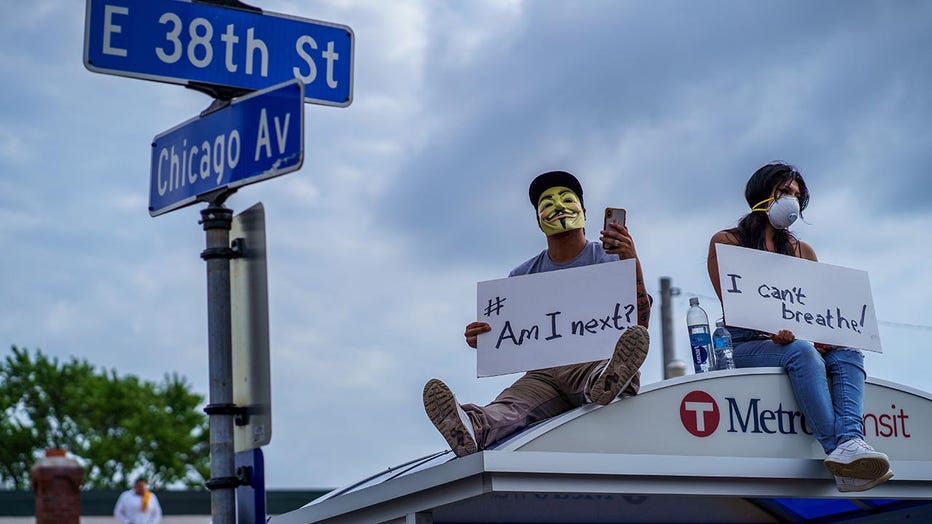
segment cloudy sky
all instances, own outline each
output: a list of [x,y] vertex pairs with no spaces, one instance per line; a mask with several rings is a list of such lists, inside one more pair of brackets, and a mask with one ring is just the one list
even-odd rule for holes
[[[476,379],[475,354],[463,343],[463,326],[475,318],[476,282],[500,277],[545,246],[525,194],[529,180],[543,170],[566,169],[580,177],[594,222],[605,206],[625,207],[650,292],[659,298],[659,277],[668,277],[683,293],[673,303],[678,357],[689,360],[684,321],[688,296],[698,296],[711,312],[719,308],[704,267],[708,238],[744,215],[743,184],[756,168],[775,159],[796,164],[813,193],[806,221],[792,228],[826,262],[869,272],[885,352],[866,356],[869,375],[931,392],[927,342],[932,333],[932,183],[928,175],[932,160],[932,2],[556,1],[395,2],[255,0],[269,11],[349,25],[356,34],[354,102],[346,108],[305,105],[305,162],[300,171],[244,188],[226,202],[236,213],[262,201],[267,221],[273,412],[273,441],[265,450],[269,488],[331,488],[446,447],[422,410],[421,387],[431,376],[447,380],[462,401],[486,403],[516,376]],[[84,1],[36,0],[0,16],[0,281],[0,345],[35,348],[64,359],[72,356],[154,381],[178,371],[205,397],[208,389],[206,277],[198,205],[153,218],[147,214],[150,140],[209,106],[208,96],[178,86],[92,73],[83,67]],[[658,306],[650,326],[653,342],[641,383],[662,379]]]

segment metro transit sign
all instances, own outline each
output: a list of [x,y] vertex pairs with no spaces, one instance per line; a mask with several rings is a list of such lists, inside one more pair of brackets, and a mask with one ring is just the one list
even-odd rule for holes
[[303,83],[294,80],[235,99],[228,106],[189,120],[155,137],[152,142],[149,212],[152,217],[196,203],[204,196],[222,189],[232,189],[298,170],[303,162],[304,96]]
[[87,69],[95,72],[186,85],[192,82],[257,91],[296,78],[305,85],[305,101],[317,104],[346,107],[352,103],[354,44],[354,34],[348,26],[268,12],[258,12],[180,0],[86,0],[84,63]]

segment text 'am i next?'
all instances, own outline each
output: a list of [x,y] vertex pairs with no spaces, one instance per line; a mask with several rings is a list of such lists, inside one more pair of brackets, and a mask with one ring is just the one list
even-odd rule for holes
[[306,102],[335,106],[348,106],[352,101],[354,34],[347,26],[268,12],[258,12],[179,0],[87,0],[84,64],[90,71],[185,85],[195,83],[249,90],[264,89],[295,78],[304,83]]
[[477,338],[477,376],[483,377],[605,359],[610,357],[618,338],[623,331],[636,323],[636,265],[633,259],[479,282],[477,286],[477,320],[488,323],[492,329]]

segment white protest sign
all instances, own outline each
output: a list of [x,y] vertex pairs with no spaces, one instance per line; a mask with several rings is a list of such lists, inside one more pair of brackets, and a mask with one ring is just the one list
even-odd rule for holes
[[782,329],[789,329],[797,338],[815,342],[882,352],[881,344],[868,276],[866,272],[753,249],[721,244],[716,244],[716,249],[724,313],[729,325],[775,333]]
[[477,319],[491,325],[492,331],[478,336],[477,359],[477,376],[483,377],[605,359],[610,357],[620,334],[627,326],[635,324],[637,319],[635,278],[636,268],[634,259],[625,260],[482,282],[478,283]]

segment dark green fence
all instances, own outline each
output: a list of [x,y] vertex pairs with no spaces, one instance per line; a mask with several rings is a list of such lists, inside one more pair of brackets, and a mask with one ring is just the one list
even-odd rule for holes
[[[165,515],[210,515],[210,493],[204,489],[194,491],[155,491]],[[298,508],[330,491],[331,490],[271,490],[266,492],[267,513],[271,515],[281,514]],[[100,516],[111,515],[120,491],[97,490],[81,492],[81,515],[86,516]],[[34,494],[30,491],[0,491],[0,517],[34,516]]]

